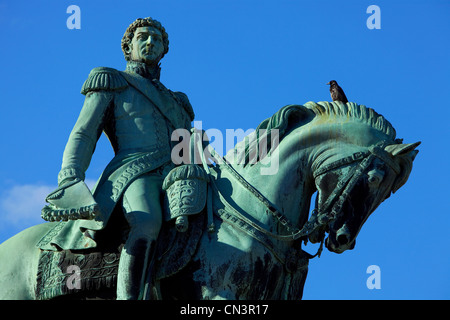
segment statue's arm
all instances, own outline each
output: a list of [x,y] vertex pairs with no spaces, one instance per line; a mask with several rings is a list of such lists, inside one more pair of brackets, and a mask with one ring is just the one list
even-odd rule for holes
[[174,92],[174,93],[178,98],[180,101],[182,106],[188,115],[189,119],[189,121],[193,121],[195,117],[195,114],[191,104],[188,98],[188,97],[185,93],[177,91],[178,92]]
[[63,154],[63,158],[61,170],[58,176],[58,185],[62,185],[65,181],[69,181],[77,178],[84,180],[86,171],[90,163],[97,142],[103,130],[104,120],[107,109],[113,102],[114,97],[112,92],[104,91],[92,91],[87,93],[83,107],[69,137]]
[[114,103],[114,98],[115,92],[125,89],[128,85],[126,81],[116,69],[104,67],[97,67],[92,70],[82,87],[81,93],[86,96],[84,104],[77,121],[70,135],[64,151],[61,171],[58,176],[58,185],[62,185],[65,181],[69,181],[78,178],[84,180],[86,171],[90,163],[97,142],[103,130],[105,117],[108,107]]

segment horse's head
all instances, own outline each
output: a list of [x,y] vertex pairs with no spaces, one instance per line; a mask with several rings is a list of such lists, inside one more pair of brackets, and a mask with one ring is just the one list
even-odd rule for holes
[[[417,153],[415,149],[419,143],[411,144],[402,144],[396,137],[395,129],[387,120],[372,109],[350,102],[345,104],[340,102],[308,102],[304,106],[290,105],[281,109],[270,118],[263,121],[256,130],[266,130],[259,137],[267,137],[266,142],[271,141],[267,136],[271,134],[279,135],[280,143],[275,147],[271,143],[265,150],[270,150],[266,158],[279,157],[279,167],[276,174],[269,176],[261,176],[258,165],[238,167],[240,174],[270,200],[277,211],[273,214],[281,224],[295,230],[296,221],[302,229],[293,232],[292,239],[308,239],[314,243],[322,241],[328,231],[326,243],[327,249],[339,253],[354,247],[356,236],[371,213],[388,197],[406,183],[412,168],[412,163]],[[238,153],[239,159],[250,159],[252,154],[256,154],[261,141],[257,139],[247,139],[248,148],[241,148],[244,152]],[[316,189],[318,193],[315,213],[308,218],[309,200]],[[255,211],[247,200],[239,205],[246,208],[247,212]],[[261,211],[265,224],[275,220],[268,218],[267,211]]]
[[323,239],[325,232],[328,232],[328,237],[325,242],[326,247],[332,252],[341,253],[346,250],[354,248],[356,238],[362,226],[373,211],[386,199],[406,182],[412,169],[412,163],[418,151],[414,149],[420,144],[420,142],[412,144],[404,144],[398,143],[385,146],[371,146],[366,150],[353,153],[345,157],[332,161],[315,171],[315,181],[318,192],[316,203],[316,208],[320,225],[309,237],[311,242],[317,242]]

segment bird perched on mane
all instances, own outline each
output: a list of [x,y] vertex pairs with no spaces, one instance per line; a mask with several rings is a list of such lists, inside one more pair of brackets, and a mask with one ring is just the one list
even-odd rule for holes
[[348,101],[346,96],[343,90],[337,83],[335,80],[332,80],[326,84],[329,85],[330,85],[330,94],[333,101],[340,101],[344,103],[347,103]]

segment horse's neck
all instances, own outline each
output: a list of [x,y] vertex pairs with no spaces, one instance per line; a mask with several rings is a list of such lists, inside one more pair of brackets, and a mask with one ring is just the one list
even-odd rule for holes
[[274,232],[277,227],[277,222],[274,223],[273,217],[268,211],[266,206],[258,198],[254,193],[237,179],[236,175],[240,176],[261,194],[276,208],[285,215],[293,225],[299,226],[306,222],[308,217],[311,196],[315,190],[309,170],[307,149],[293,154],[289,154],[293,151],[285,148],[281,148],[275,153],[271,153],[270,157],[278,157],[270,161],[245,166],[239,165],[234,165],[232,170],[226,168],[225,164],[221,166],[220,177],[217,182],[221,191],[234,207],[246,213],[266,226]]
[[[365,148],[386,137],[385,135],[363,123],[350,121],[346,118],[326,118],[318,117],[309,122],[301,124],[283,137],[278,146],[267,155],[268,159],[263,159],[255,164],[239,165],[233,165],[234,169],[251,185],[256,189],[292,223],[300,227],[307,221],[312,194],[316,191],[312,172],[323,165]],[[275,226],[272,216],[267,213],[267,208],[241,183],[237,180],[229,170],[220,170],[217,182],[220,189],[224,196],[229,199],[233,206],[269,226]]]
[[[273,205],[288,218],[291,223],[301,227],[307,220],[309,212],[311,197],[316,190],[313,178],[313,172],[318,166],[343,156],[343,153],[351,154],[365,144],[370,145],[370,141],[375,138],[367,126],[356,123],[324,122],[318,119],[293,130],[280,141],[278,147],[270,152],[265,159],[260,159],[256,164],[238,165],[233,165],[234,170],[268,200]],[[241,183],[235,177],[229,170],[222,169],[218,183],[223,193],[235,207],[248,214],[263,223],[269,225],[273,224],[273,220],[266,207]],[[357,142],[351,141],[355,139],[362,140]]]

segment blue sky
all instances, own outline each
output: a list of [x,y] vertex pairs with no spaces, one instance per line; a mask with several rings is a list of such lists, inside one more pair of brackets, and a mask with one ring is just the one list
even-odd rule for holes
[[[450,1],[335,1],[263,0],[121,1],[0,0],[1,72],[0,165],[0,243],[27,227],[41,223],[40,212],[46,194],[55,188],[65,143],[83,103],[80,88],[92,68],[102,65],[124,70],[125,64],[120,47],[120,40],[127,26],[138,17],[151,16],[162,22],[169,34],[170,50],[162,62],[162,81],[167,87],[187,94],[204,129],[251,129],[285,105],[329,100],[327,81],[335,79],[343,86],[349,100],[373,108],[389,120],[405,143],[423,141],[408,183],[379,207],[364,226],[357,240],[355,249],[339,255],[327,251],[310,262],[310,268],[304,291],[304,299],[450,299],[449,208],[449,133],[450,15]],[[113,155],[107,140],[102,136],[87,174],[88,185],[96,180]],[[369,290],[366,285],[367,267],[378,265],[381,272],[381,288]],[[65,11],[72,3],[81,9],[81,29],[67,29],[66,22],[70,15]],[[381,29],[368,29],[366,22],[370,15],[366,11],[370,4],[381,8]],[[317,247],[309,245],[305,249],[315,253]]]

